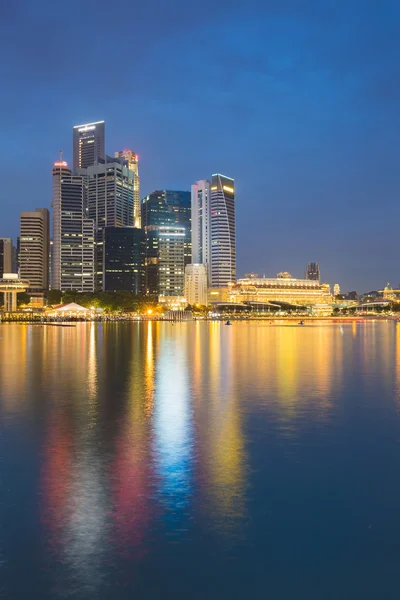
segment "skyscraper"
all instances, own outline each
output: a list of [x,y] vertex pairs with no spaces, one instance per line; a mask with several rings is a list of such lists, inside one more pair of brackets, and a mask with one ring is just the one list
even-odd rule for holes
[[49,286],[49,211],[45,208],[39,208],[34,211],[28,212],[21,212],[20,217],[19,269],[20,273],[20,278],[29,282],[29,291],[43,292],[48,290]]
[[308,280],[312,280],[319,281],[320,279],[320,272],[318,263],[310,263],[307,265],[306,272],[306,279]]
[[90,166],[84,170],[77,170],[78,174],[86,177],[87,187],[87,199],[88,217],[94,220],[96,228],[101,230],[105,227],[118,227],[133,226],[134,180],[134,174],[129,168],[126,160],[108,157],[104,159],[98,159],[95,165]]
[[173,222],[173,217],[170,209],[167,204],[164,191],[155,191],[142,199],[141,204],[141,219],[142,227],[146,228],[150,226],[162,226],[171,225]]
[[192,239],[192,263],[205,265],[208,281],[211,281],[211,255],[210,250],[211,246],[210,209],[210,191],[211,183],[207,180],[201,180],[192,186],[191,197],[191,217]]
[[94,165],[97,159],[105,157],[105,121],[99,121],[80,125],[74,126],[73,131],[73,169],[84,168]]
[[234,180],[221,174],[212,174],[210,207],[211,219],[211,287],[216,288],[226,287],[230,283],[236,281],[236,243],[235,220],[235,197]]
[[93,220],[86,218],[84,203],[85,184],[83,176],[73,175],[65,161],[54,162],[53,175],[53,198],[52,202],[53,214],[53,253],[52,276],[52,289],[57,289],[63,291],[72,290],[82,292],[92,292],[94,288],[94,225]]
[[173,217],[173,222],[176,226],[185,228],[184,251],[184,261],[185,265],[192,263],[191,234],[191,193],[188,191],[184,191],[164,190],[167,205],[172,213]]
[[0,238],[0,278],[2,278],[4,273],[12,273],[12,242],[11,238]]
[[175,225],[185,229],[184,249],[185,265],[192,263],[191,238],[191,197],[190,192],[186,191],[164,190],[157,190],[142,199],[141,211],[142,217],[142,227]]
[[141,217],[140,194],[140,187],[139,164],[139,156],[135,153],[129,149],[125,149],[115,153],[115,157],[125,160],[128,164],[128,168],[134,173],[134,209],[133,211],[134,227],[141,228]]
[[99,290],[103,289],[103,228],[108,227],[133,227],[134,199],[134,174],[129,168],[127,161],[119,158],[113,158],[106,156],[105,159],[98,159],[95,165],[77,171],[84,179],[87,191],[86,205],[88,218],[94,220],[95,230],[96,253],[95,260],[95,287]]
[[146,291],[148,294],[161,296],[183,296],[184,292],[185,248],[185,237],[186,233],[185,228],[172,225],[151,225],[146,228]]
[[106,227],[103,232],[104,272],[103,291],[130,291],[136,294],[145,294],[145,237],[142,229],[131,227]]

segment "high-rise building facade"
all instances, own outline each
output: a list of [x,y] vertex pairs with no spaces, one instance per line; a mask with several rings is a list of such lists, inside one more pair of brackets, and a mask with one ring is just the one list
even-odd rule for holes
[[183,296],[184,292],[185,248],[185,241],[186,231],[184,227],[179,227],[172,225],[151,225],[146,228],[146,256],[145,260],[146,268],[146,293],[153,295],[164,296]]
[[103,289],[103,231],[105,227],[133,227],[134,216],[134,173],[129,169],[127,161],[119,158],[106,157],[105,159],[98,159],[95,165],[90,166],[86,169],[78,170],[78,174],[82,175],[86,186],[86,198],[87,216],[95,223],[95,240],[96,244],[95,265],[95,287],[99,290]]
[[145,235],[142,229],[131,227],[106,227],[103,231],[103,268],[104,274],[103,291],[128,291],[138,294],[145,294]]
[[2,278],[4,273],[12,273],[12,242],[11,238],[0,238],[0,278]]
[[29,282],[29,291],[46,292],[49,287],[49,211],[45,208],[39,208],[34,211],[26,212],[21,212],[20,218],[19,259],[19,266],[20,278]]
[[318,281],[320,280],[320,271],[318,263],[313,262],[308,264],[306,269],[306,273],[305,275],[307,280]]
[[155,191],[142,199],[141,204],[141,219],[142,227],[145,228],[152,226],[165,226],[173,224],[173,217],[170,209],[167,204],[164,191]]
[[99,121],[80,125],[74,126],[73,131],[73,169],[84,168],[95,164],[98,159],[105,157],[105,121]]
[[186,266],[185,271],[185,290],[184,294],[188,304],[193,305],[197,304],[204,305],[208,305],[207,296],[207,275],[206,266],[203,264],[193,264],[193,263]]
[[92,292],[94,288],[94,224],[93,220],[86,218],[84,201],[85,189],[85,182],[83,176],[73,175],[65,160],[54,163],[53,174],[53,198],[52,202],[53,214],[53,240],[52,263],[52,288],[64,291],[72,290],[82,292]]
[[217,288],[226,287],[228,284],[236,281],[236,242],[235,219],[235,193],[234,180],[221,174],[216,174],[212,176],[210,209],[211,219],[211,288]]
[[133,213],[134,197],[134,173],[129,169],[127,161],[116,158],[107,157],[103,159],[99,159],[95,165],[90,166],[84,170],[79,170],[77,173],[87,178],[87,201],[88,217],[94,221],[96,228],[101,230],[105,227],[125,227],[134,225]]
[[210,208],[210,203],[211,183],[207,180],[201,180],[192,185],[191,198],[191,217],[192,239],[192,263],[205,265],[208,279],[211,280],[211,251],[211,236],[210,219],[211,215]]
[[172,213],[174,225],[185,228],[184,251],[184,261],[185,265],[192,263],[191,232],[191,193],[188,191],[184,191],[164,190],[167,205]]
[[142,199],[141,209],[142,221],[142,227],[146,228],[150,226],[170,226],[174,225],[185,229],[184,249],[185,265],[192,263],[191,236],[191,194],[187,191],[163,190],[157,190]]
[[139,156],[131,150],[125,149],[115,153],[115,157],[124,160],[128,162],[128,167],[134,174],[134,208],[133,213],[134,227],[141,228],[141,214],[140,191],[139,161]]

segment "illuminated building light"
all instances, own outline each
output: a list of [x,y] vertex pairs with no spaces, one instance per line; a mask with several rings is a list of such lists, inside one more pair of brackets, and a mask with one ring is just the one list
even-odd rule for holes
[[213,174],[212,177],[221,177],[225,179],[229,179],[230,181],[234,181],[234,179],[232,178],[219,173],[220,174],[216,173],[218,174]]
[[185,237],[185,233],[179,233],[168,232],[164,233],[160,233],[160,237]]
[[101,124],[105,123],[104,119],[103,121],[100,121],[86,124],[78,125],[74,126],[74,129],[79,129],[80,131],[84,131],[89,129],[87,128],[95,129],[95,125]]
[[94,130],[96,128],[93,124],[93,126],[89,126],[83,127],[77,130],[80,132],[85,132]]
[[298,279],[293,278],[289,279],[278,277],[276,278],[252,278],[238,279],[237,284],[228,289],[229,301],[238,303],[249,302],[285,302],[297,305],[301,305],[332,304],[332,297],[329,284],[321,284],[316,280]]
[[210,281],[211,287],[216,288],[225,288],[228,284],[228,282],[236,280],[236,257],[235,212],[234,189],[233,185],[225,185],[230,183],[234,184],[234,180],[220,174],[212,175],[212,191],[217,185],[217,192],[211,191],[210,211],[211,215],[211,258]]

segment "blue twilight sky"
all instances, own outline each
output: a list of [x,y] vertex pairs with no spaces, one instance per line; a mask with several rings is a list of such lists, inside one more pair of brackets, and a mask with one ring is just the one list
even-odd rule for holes
[[400,254],[397,231],[400,218],[399,142],[400,126],[400,3],[396,0],[204,0],[137,0],[120,4],[96,0],[73,0],[60,4],[45,0],[0,0],[0,236],[17,236],[19,211],[51,204],[51,166],[61,148],[67,160],[71,157],[72,126],[84,121],[106,119],[106,152],[129,146],[141,156],[142,195],[159,188],[190,189],[191,183],[219,171],[236,179],[238,275],[251,270],[272,276],[283,269],[301,277],[308,261],[319,261],[324,280],[358,292],[400,282]]

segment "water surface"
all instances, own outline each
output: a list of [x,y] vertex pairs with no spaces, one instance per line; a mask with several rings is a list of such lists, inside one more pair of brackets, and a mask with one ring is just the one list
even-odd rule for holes
[[207,322],[176,323],[133,323],[79,324],[73,328],[11,324],[0,325],[0,596],[10,600],[71,598],[76,599],[123,600],[255,598],[310,600],[399,599],[400,549],[400,326],[394,323],[288,325],[261,323],[234,323],[232,327]]

